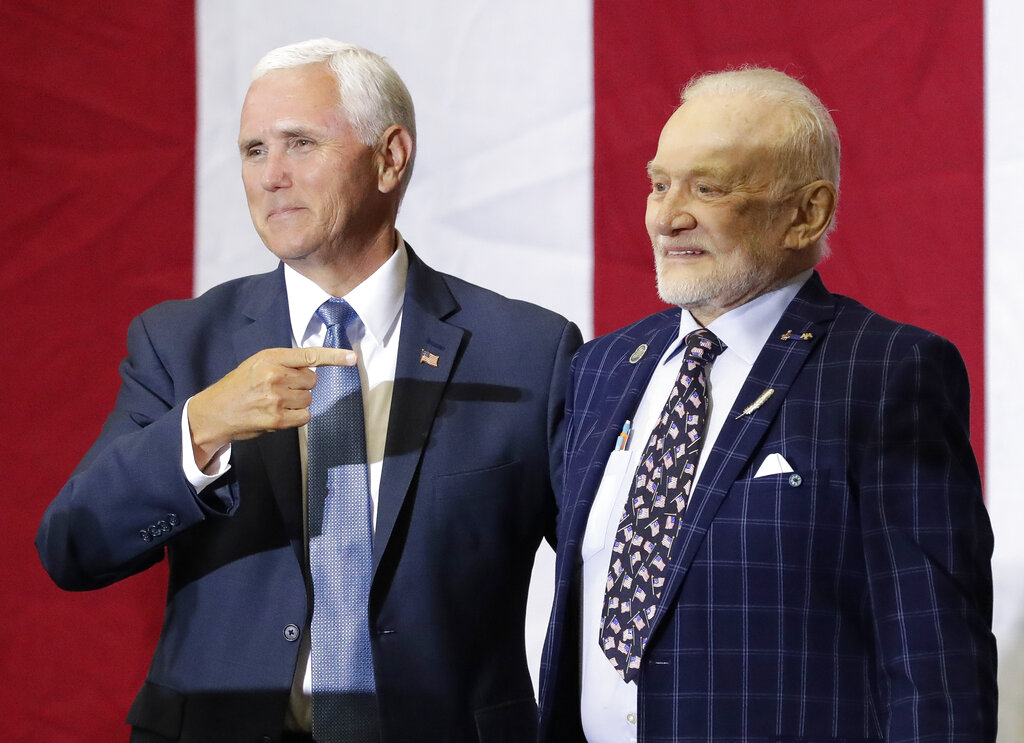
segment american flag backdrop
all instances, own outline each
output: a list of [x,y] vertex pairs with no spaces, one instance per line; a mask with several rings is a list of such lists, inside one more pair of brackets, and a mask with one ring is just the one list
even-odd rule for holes
[[[1012,0],[778,0],[651,0],[640,4],[605,0],[392,0],[374,3],[355,0],[227,3],[214,0],[4,0],[0,5],[0,110],[4,199],[0,280],[9,324],[2,343],[4,472],[9,486],[0,519],[0,577],[5,635],[0,644],[0,670],[8,683],[0,703],[0,740],[58,742],[127,740],[123,719],[143,677],[162,620],[163,566],[99,592],[72,595],[55,589],[41,568],[32,543],[41,514],[95,436],[114,399],[129,318],[160,300],[195,294],[223,280],[274,266],[247,218],[235,144],[239,111],[253,63],[271,47],[321,35],[359,43],[385,55],[405,79],[417,104],[419,134],[417,168],[398,221],[401,232],[429,264],[510,295],[537,302],[568,316],[592,337],[660,309],[643,219],[647,163],[684,82],[696,72],[746,63],[773,65],[803,79],[832,109],[843,140],[843,180],[832,256],[821,269],[828,286],[893,317],[951,337],[967,360],[973,388],[972,429],[996,533],[995,624],[1000,650],[1001,742],[1024,741],[1024,536],[1024,506],[1019,475],[1024,395],[1016,382],[1023,367],[1024,231],[1024,86],[1024,7]],[[552,557],[546,549],[539,557],[526,639],[535,669],[550,596]]]

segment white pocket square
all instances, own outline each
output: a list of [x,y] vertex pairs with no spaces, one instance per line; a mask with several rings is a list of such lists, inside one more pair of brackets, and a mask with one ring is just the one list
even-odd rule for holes
[[790,465],[780,453],[773,453],[766,457],[753,477],[757,478],[775,474],[790,473],[794,471]]

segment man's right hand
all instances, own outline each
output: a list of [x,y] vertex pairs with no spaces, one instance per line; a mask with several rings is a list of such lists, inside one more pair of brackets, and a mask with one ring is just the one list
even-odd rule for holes
[[301,426],[310,420],[309,406],[318,375],[310,368],[327,365],[352,367],[356,362],[356,354],[352,350],[321,347],[303,348],[276,348],[263,350],[250,357],[220,380],[191,398],[188,409],[188,418],[196,464],[203,470],[222,447],[233,441],[248,439],[267,432]]

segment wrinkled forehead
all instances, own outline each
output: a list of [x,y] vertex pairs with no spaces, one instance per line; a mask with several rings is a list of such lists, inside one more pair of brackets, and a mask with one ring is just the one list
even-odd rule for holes
[[704,130],[722,137],[730,136],[739,139],[762,141],[768,144],[776,142],[789,131],[793,123],[792,115],[788,108],[779,102],[745,93],[708,93],[695,97],[679,106],[666,125],[676,124]]
[[270,111],[297,108],[308,110],[337,108],[340,102],[340,96],[336,79],[326,65],[318,63],[289,68],[271,70],[251,83],[242,106],[242,117],[251,110]]
[[272,70],[251,83],[240,113],[240,139],[284,128],[293,129],[299,124],[310,127],[336,127],[345,125],[346,119],[343,109],[340,105],[340,94],[334,77],[324,64],[315,64],[292,68]]
[[733,167],[742,169],[774,167],[775,159],[772,155],[791,129],[792,121],[789,112],[778,104],[742,94],[715,95],[706,94],[687,101],[674,112],[662,130],[655,157],[651,162],[651,166],[670,170],[679,167]]

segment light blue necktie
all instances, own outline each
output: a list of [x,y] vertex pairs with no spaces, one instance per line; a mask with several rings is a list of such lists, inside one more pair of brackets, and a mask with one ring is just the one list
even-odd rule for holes
[[[374,677],[368,623],[368,605],[371,571],[372,526],[362,398],[358,367],[324,366],[318,368],[308,427],[308,507],[309,555],[314,597],[311,638],[313,736],[318,743],[360,743],[379,740]],[[331,298],[316,311],[327,327],[325,347],[351,348],[345,328],[358,316],[344,299]]]

